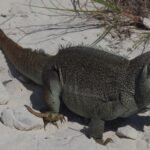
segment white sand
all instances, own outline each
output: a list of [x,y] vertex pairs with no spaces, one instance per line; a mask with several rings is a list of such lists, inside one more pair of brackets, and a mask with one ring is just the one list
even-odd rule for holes
[[[24,34],[39,29],[45,29],[47,26],[35,26],[38,25],[43,25],[50,24],[50,28],[63,28],[70,27],[74,25],[81,25],[81,23],[91,24],[95,24],[97,22],[95,20],[87,21],[83,18],[73,18],[74,14],[70,12],[65,12],[61,15],[73,15],[71,16],[60,16],[60,13],[52,10],[47,10],[29,7],[30,2],[35,5],[43,6],[41,0],[1,0],[0,5],[0,28],[2,28],[8,36],[9,36],[14,40],[19,42],[19,44],[25,47],[37,48],[38,49],[43,48],[48,54],[53,54],[57,53],[59,45],[62,44],[62,45],[71,44],[75,45],[84,43],[85,45],[89,45],[97,39],[97,34],[101,33],[100,29],[91,29],[80,32],[78,29],[65,29],[57,30],[55,29],[47,31],[39,32],[25,36],[23,39]],[[143,125],[144,131],[138,131],[138,137],[134,140],[122,138],[117,137],[114,131],[108,131],[104,133],[104,138],[111,137],[115,143],[111,143],[106,146],[98,145],[93,139],[89,139],[82,133],[80,131],[84,126],[76,122],[67,122],[63,124],[59,124],[59,130],[54,126],[49,124],[45,131],[43,128],[29,131],[22,131],[6,126],[0,122],[0,150],[62,150],[74,150],[78,149],[95,150],[125,150],[129,149],[136,150],[150,150],[150,116],[149,118],[150,112],[145,112],[147,113],[140,114],[140,117],[134,117],[127,119],[128,124],[124,126],[131,125],[138,127],[142,127]],[[38,87],[34,87],[30,85],[30,88],[26,88],[23,84],[12,76],[10,72],[5,59],[2,53],[0,53],[0,81],[4,82],[12,80],[5,85],[6,92],[0,92],[0,98],[3,98],[6,93],[6,99],[10,97],[6,105],[0,105],[0,112],[3,112],[6,108],[15,110],[19,110],[21,108],[26,104],[31,105],[31,99],[35,102],[37,98],[37,103],[41,103],[40,108],[43,108],[44,106],[42,102],[41,89]],[[141,53],[140,48],[132,52],[128,51],[128,47],[130,49],[133,43],[131,39],[127,39],[120,44],[115,44],[119,41],[112,40],[109,36],[108,38],[100,43],[102,47],[113,52],[127,56],[134,57]],[[58,0],[62,5],[67,7],[71,6],[68,0]],[[43,0],[48,5],[46,6],[50,6],[49,0]],[[136,36],[137,35],[133,34],[132,39],[136,40]],[[56,3],[58,1],[54,0],[52,1]],[[64,34],[67,32],[71,32],[72,33]],[[3,17],[4,14],[8,17]],[[35,91],[35,94],[32,92]],[[24,122],[27,120],[23,120]],[[73,19],[70,21],[68,20]]]

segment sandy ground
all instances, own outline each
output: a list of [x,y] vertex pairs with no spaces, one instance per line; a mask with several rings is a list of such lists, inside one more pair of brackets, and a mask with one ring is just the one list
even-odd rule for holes
[[[52,10],[48,10],[32,7],[29,4],[43,6],[42,0],[1,0],[0,5],[0,26],[5,32],[10,37],[24,47],[30,47],[34,49],[42,49],[52,55],[56,54],[60,45],[76,45],[80,44],[89,45],[97,39],[97,37],[102,31],[93,27],[96,23],[95,19],[88,20],[85,18],[75,16],[75,14],[70,12],[60,12]],[[73,150],[77,149],[96,150],[125,150],[129,149],[136,150],[150,150],[150,120],[149,116],[150,112],[146,112],[129,118],[123,123],[125,127],[129,125],[138,130],[138,137],[134,140],[123,138],[119,138],[111,128],[111,126],[104,134],[104,138],[111,137],[114,142],[104,146],[98,144],[92,139],[88,139],[81,131],[85,126],[79,123],[83,121],[77,117],[72,115],[74,121],[68,121],[63,124],[58,123],[60,128],[58,129],[54,126],[49,124],[44,131],[44,128],[27,131],[23,131],[10,127],[6,126],[2,123],[0,123],[0,150],[42,150]],[[42,100],[42,90],[38,86],[31,84],[22,84],[19,80],[12,76],[5,59],[2,53],[0,53],[0,79],[1,83],[6,83],[5,88],[9,98],[8,103],[4,105],[0,105],[0,113],[9,108],[16,110],[24,107],[25,104],[32,106],[33,102],[37,104],[33,107],[39,109],[44,107]],[[117,39],[116,41],[108,37],[99,44],[104,48],[109,51],[131,58],[136,56],[142,52],[140,48],[133,51],[132,48],[133,43],[131,39],[127,39],[119,44]],[[44,0],[45,4],[52,7],[59,2],[59,6],[71,7],[69,0],[48,1]],[[132,35],[132,39],[136,40],[136,35]],[[2,97],[4,93],[1,91],[0,96]],[[118,127],[122,126],[122,124],[118,123]],[[35,32],[38,30],[43,30],[40,32]],[[48,28],[50,30],[43,31]],[[90,29],[92,25],[93,29]],[[116,122],[113,123],[113,127]],[[88,25],[88,27],[84,25]]]

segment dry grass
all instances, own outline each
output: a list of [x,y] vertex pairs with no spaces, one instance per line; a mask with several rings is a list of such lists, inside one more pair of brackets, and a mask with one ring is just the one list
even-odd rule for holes
[[[147,28],[143,22],[143,18],[145,18],[145,17],[150,19],[150,0],[91,0],[91,2],[95,8],[97,10],[86,14],[89,15],[90,15],[100,20],[100,21],[104,21],[106,28],[104,32],[93,44],[93,45],[96,44],[102,40],[107,34],[111,32],[112,29],[115,29],[115,32],[117,32],[119,36],[124,35],[122,34],[130,35],[129,30],[134,27],[137,28],[139,28],[143,30],[150,30],[149,28]],[[136,48],[141,45],[143,45],[143,49],[144,47],[145,49],[146,45],[150,44],[150,32],[146,32],[140,36],[138,41],[134,44],[134,48]],[[104,6],[101,8],[98,7],[95,3],[95,2],[100,4]],[[72,0],[75,1],[77,0]],[[79,1],[78,4],[79,6]],[[81,8],[83,7],[78,7]]]
[[114,0],[114,3],[119,7],[123,10],[121,11],[134,15],[144,17],[149,17],[150,15],[150,1],[148,0]]
[[[133,20],[135,25],[137,25],[137,27],[140,27],[145,30],[150,30],[150,28],[147,28],[143,23],[143,18],[149,18],[150,20],[150,0],[113,0],[116,5],[121,9],[122,14],[128,17],[132,20]],[[137,48],[142,45],[143,47],[143,53],[145,49],[150,43],[150,32],[143,32],[140,36],[137,42],[136,41],[133,47],[134,48],[136,49]]]
[[[93,43],[94,46],[98,43],[114,30],[116,34],[119,38],[123,35],[125,37],[129,37],[130,35],[130,29],[141,28],[139,29],[145,30],[149,30],[143,23],[143,17],[150,18],[150,0],[83,0],[70,0],[72,4],[72,8],[68,8],[62,4],[60,6],[60,1],[56,0],[54,5],[51,5],[54,7],[50,7],[46,5],[45,6],[44,0],[40,0],[43,4],[42,6],[38,6],[32,5],[30,2],[30,8],[36,7],[40,9],[46,9],[50,11],[55,11],[53,10],[59,11],[59,15],[63,14],[64,15],[67,11],[67,14],[71,14],[73,11],[77,16],[81,17],[85,17],[89,19],[94,18],[100,21],[96,24],[85,27],[86,26],[85,24],[81,25],[81,31],[84,30],[94,28],[105,28],[105,30]],[[149,44],[150,38],[150,32],[149,32],[142,34],[139,38],[139,39],[135,45],[136,49],[139,45],[143,44],[145,45]],[[50,30],[52,29],[50,25],[44,25],[46,26],[42,26],[42,30],[41,31],[46,30]],[[71,30],[73,28],[75,29],[80,27],[78,26],[71,26]],[[61,26],[58,29],[66,28]],[[39,28],[38,30],[32,33],[39,32]],[[49,2],[53,3],[53,1],[52,0]],[[68,28],[69,30],[69,27],[65,27]]]

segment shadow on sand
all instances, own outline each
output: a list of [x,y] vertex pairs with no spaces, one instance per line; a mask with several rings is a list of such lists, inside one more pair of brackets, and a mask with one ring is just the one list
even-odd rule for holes
[[[105,124],[105,131],[115,131],[118,129],[116,128],[122,127],[128,125],[132,126],[134,128],[139,131],[143,131],[145,125],[148,126],[150,125],[150,116],[142,116],[134,115],[127,118],[119,118],[111,121],[107,121]],[[32,108],[36,110],[42,111],[48,111],[48,107],[44,101],[43,98],[43,92],[42,87],[39,86],[35,84],[31,81],[27,80],[28,81],[22,82],[25,87],[29,90],[32,91],[32,94],[30,98],[32,104]],[[65,105],[64,105],[62,101],[61,104],[60,113],[62,113],[66,116],[67,116],[69,121],[73,122],[77,122],[85,126],[87,126],[90,120],[88,119],[86,119],[75,114],[68,110]],[[20,80],[19,78],[20,74],[18,71],[16,71],[12,65],[8,64],[11,72],[14,77]],[[80,131],[86,134],[86,129],[84,129]]]

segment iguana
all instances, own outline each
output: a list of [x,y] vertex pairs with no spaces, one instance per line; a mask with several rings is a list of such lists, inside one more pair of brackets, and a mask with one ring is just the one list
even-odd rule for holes
[[54,124],[58,120],[64,121],[63,115],[59,113],[61,101],[73,112],[83,117],[88,118],[91,120],[89,124],[89,136],[94,138],[97,142],[105,144],[110,140],[108,138],[105,142],[102,138],[105,121],[114,119],[120,117],[127,117],[145,108],[150,102],[150,72],[149,68],[150,58],[150,52],[148,52],[131,60],[100,50],[93,48],[81,46],[75,46],[63,48],[54,56],[31,50],[27,48],[23,48],[6,36],[4,32],[0,29],[0,46],[5,56],[14,67],[22,74],[36,83],[42,86],[44,91],[44,98],[49,108],[49,112],[45,113],[37,113],[28,106],[26,106],[29,111],[37,116],[42,117]]

